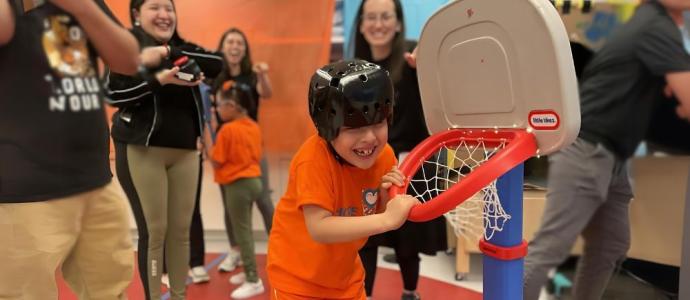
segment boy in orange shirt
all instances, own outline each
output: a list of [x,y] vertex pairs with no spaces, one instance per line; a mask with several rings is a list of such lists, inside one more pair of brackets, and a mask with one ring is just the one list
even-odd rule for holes
[[386,190],[393,184],[402,185],[404,176],[395,168],[396,160],[392,149],[387,143],[388,128],[393,112],[393,86],[387,72],[376,65],[359,60],[334,63],[320,68],[312,77],[309,89],[309,111],[318,131],[318,136],[312,136],[303,144],[291,162],[287,192],[277,205],[272,231],[269,238],[267,271],[272,288],[270,292],[272,299],[366,299],[363,282],[364,272],[358,253],[370,235],[374,235],[400,227],[407,217],[410,209],[417,201],[411,196],[401,196],[389,202]]
[[[232,299],[242,299],[254,296],[264,292],[264,287],[257,273],[252,228],[252,204],[260,195],[262,188],[260,178],[261,173],[259,163],[262,153],[261,132],[259,127],[247,114],[252,104],[249,94],[240,88],[231,81],[227,81],[219,91],[216,97],[216,102],[218,114],[225,123],[217,134],[216,142],[207,154],[214,168],[215,181],[222,186],[227,212],[231,217],[233,233],[241,250],[241,256],[245,272],[234,275],[230,281],[235,284],[243,284],[231,293]],[[206,130],[205,145],[212,145],[210,131]],[[212,128],[217,126],[217,122],[212,122]],[[215,117],[213,110],[211,115]]]

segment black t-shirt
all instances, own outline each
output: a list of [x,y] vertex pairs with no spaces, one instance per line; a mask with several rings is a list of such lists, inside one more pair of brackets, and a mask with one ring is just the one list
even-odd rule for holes
[[[404,61],[404,66],[402,71],[400,80],[394,83],[395,92],[394,113],[392,126],[389,127],[388,142],[397,154],[401,152],[409,152],[418,144],[429,136],[424,116],[417,78],[416,70],[410,67]],[[372,62],[379,65],[386,70],[390,70],[390,57],[384,60]]]
[[68,196],[103,186],[110,182],[108,130],[103,107],[103,94],[97,72],[96,53],[89,43],[85,32],[73,17],[50,3],[47,3],[15,18],[16,25],[14,38],[0,49],[0,203],[34,202]]
[[625,158],[631,157],[637,146],[645,135],[650,122],[653,102],[661,97],[665,83],[665,74],[675,72],[690,71],[690,57],[684,49],[680,32],[661,4],[654,1],[640,5],[633,17],[613,35],[585,69],[581,86],[581,107],[582,119],[580,136],[589,141],[602,143],[620,157]]

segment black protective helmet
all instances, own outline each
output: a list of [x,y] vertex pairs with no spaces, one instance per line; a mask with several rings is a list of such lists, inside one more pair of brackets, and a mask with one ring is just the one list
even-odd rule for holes
[[376,124],[387,119],[389,126],[392,122],[393,110],[393,84],[387,72],[377,65],[363,60],[347,60],[329,64],[319,69],[311,78],[308,95],[310,115],[318,131],[319,135],[328,141],[332,140],[337,137],[340,126],[344,126],[356,128]]

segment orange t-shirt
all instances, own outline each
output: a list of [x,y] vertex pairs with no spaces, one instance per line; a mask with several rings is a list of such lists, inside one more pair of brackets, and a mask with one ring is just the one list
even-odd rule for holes
[[277,206],[269,239],[267,271],[270,284],[277,289],[288,293],[319,298],[354,298],[359,296],[363,289],[364,270],[357,252],[365,243],[367,239],[363,238],[349,242],[326,244],[314,241],[307,230],[302,209],[303,205],[317,205],[329,211],[336,216],[359,216],[376,213],[378,187],[382,177],[397,163],[391,146],[386,145],[373,166],[368,169],[360,169],[344,162],[339,163],[329,148],[327,142],[315,134],[303,144],[291,162],[287,191]]
[[220,184],[226,184],[231,183],[241,178],[248,178],[259,177],[261,173],[259,162],[262,154],[261,132],[259,127],[253,120],[248,117],[244,117],[230,122],[223,125],[217,135],[216,141],[211,153],[211,158],[221,165],[214,172],[215,181]]

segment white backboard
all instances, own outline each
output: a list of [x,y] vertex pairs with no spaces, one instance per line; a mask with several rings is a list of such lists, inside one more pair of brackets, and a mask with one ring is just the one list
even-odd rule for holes
[[426,24],[421,35],[418,48],[417,65],[421,96],[427,125],[432,134],[450,128],[525,128],[533,131],[537,139],[539,154],[547,154],[573,142],[578,133],[580,125],[580,105],[572,56],[566,31],[557,11],[548,0],[461,0],[452,2],[435,13]]

